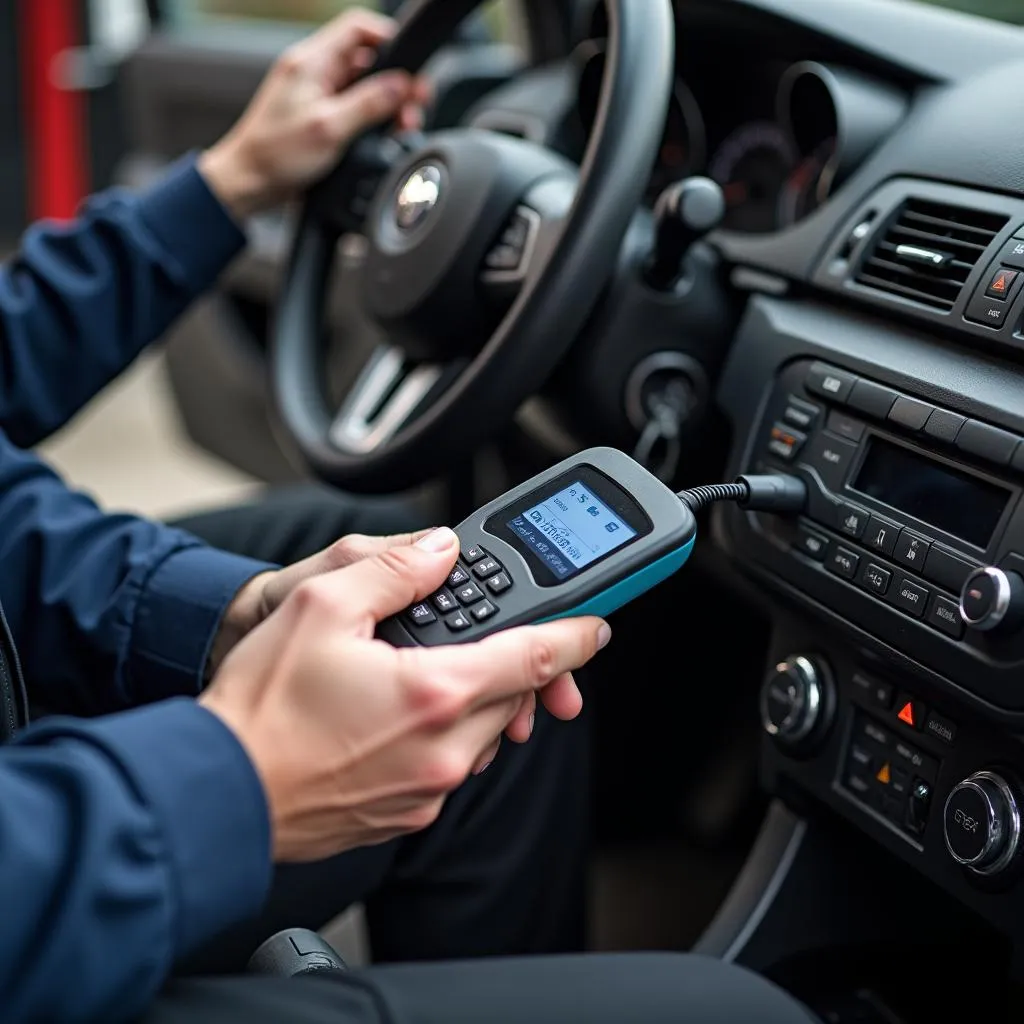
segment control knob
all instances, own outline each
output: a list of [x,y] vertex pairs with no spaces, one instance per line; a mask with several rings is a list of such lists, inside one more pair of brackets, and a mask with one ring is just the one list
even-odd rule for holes
[[793,655],[776,664],[769,674],[762,688],[760,706],[764,730],[784,747],[793,749],[806,746],[822,735],[828,726],[834,705],[834,693],[830,673],[825,665],[805,655]]
[[1013,788],[1003,777],[991,771],[979,771],[955,786],[946,801],[944,812],[944,831],[947,850],[957,862],[979,875],[995,875],[1008,867],[1017,852],[1020,841],[1021,817],[1017,798]]
[[1006,571],[997,567],[989,566],[973,571],[963,585],[960,600],[960,614],[966,625],[976,630],[1010,632],[1024,624],[1024,581],[1018,573]]

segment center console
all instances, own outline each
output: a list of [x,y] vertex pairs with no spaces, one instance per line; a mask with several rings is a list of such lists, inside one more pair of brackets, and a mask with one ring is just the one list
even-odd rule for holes
[[[734,568],[772,601],[773,642],[760,696],[763,783],[803,820],[832,822],[891,867],[868,869],[863,857],[850,862],[848,884],[881,870],[921,885],[915,911],[901,925],[909,938],[928,904],[965,912],[1019,956],[1024,945],[1024,523],[1024,370],[865,314],[766,296],[753,299],[722,382],[719,396],[738,431],[730,473],[782,471],[799,475],[809,487],[806,514],[794,520],[722,506],[714,511],[714,537]],[[886,914],[900,920],[899,894]],[[942,942],[940,913],[934,938]]]

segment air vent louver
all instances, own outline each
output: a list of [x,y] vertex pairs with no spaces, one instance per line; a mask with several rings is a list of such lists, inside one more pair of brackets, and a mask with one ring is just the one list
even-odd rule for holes
[[1005,227],[1008,217],[988,212],[917,199],[908,199],[902,204],[896,217],[869,250],[856,276],[856,283],[946,311],[952,309],[973,269],[997,234]]

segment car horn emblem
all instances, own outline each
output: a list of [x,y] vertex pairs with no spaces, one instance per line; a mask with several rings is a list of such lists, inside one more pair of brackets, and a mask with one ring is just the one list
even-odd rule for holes
[[442,177],[440,169],[433,165],[424,165],[411,173],[402,186],[397,198],[395,215],[397,224],[402,230],[410,231],[419,226],[439,201]]

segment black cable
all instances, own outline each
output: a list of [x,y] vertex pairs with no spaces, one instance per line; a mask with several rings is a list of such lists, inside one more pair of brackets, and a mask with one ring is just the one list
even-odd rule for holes
[[731,483],[700,486],[695,488],[678,492],[678,497],[686,503],[695,514],[707,506],[722,501],[736,501],[742,505],[749,495],[749,489],[744,483]]
[[800,478],[784,474],[768,474],[764,475],[741,475],[734,483],[706,485],[678,492],[677,496],[690,507],[695,514],[711,504],[722,501],[735,501],[745,510],[794,514],[798,514],[806,508],[807,492],[806,484]]

